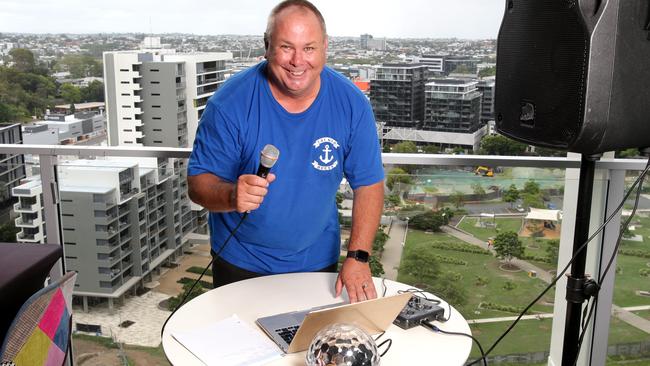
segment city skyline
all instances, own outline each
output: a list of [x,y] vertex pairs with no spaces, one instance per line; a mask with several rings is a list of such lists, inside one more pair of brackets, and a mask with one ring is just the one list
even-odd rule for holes
[[[227,3],[215,2],[210,9],[205,9],[205,3],[193,0],[182,3],[164,3],[147,0],[138,2],[119,0],[109,2],[83,2],[79,0],[64,0],[53,3],[45,0],[30,1],[0,0],[0,32],[21,33],[77,33],[81,34],[104,33],[183,33],[199,35],[233,34],[238,35],[260,35],[264,32],[268,13],[277,1],[273,0],[242,0]],[[501,0],[467,0],[452,2],[441,0],[405,0],[398,3],[381,0],[364,0],[344,2],[340,0],[313,0],[325,17],[329,36],[357,36],[367,33],[379,38],[436,38],[495,39],[501,22],[505,2]]]

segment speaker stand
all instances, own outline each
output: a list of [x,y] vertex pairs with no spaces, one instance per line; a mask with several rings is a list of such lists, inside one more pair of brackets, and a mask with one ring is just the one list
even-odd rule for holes
[[579,185],[572,255],[576,257],[571,267],[571,272],[567,279],[566,296],[567,305],[562,356],[562,366],[574,366],[578,355],[578,343],[580,335],[582,304],[597,292],[597,284],[594,289],[594,281],[585,277],[585,270],[587,247],[578,253],[578,249],[588,240],[595,169],[595,163],[600,159],[601,155],[582,155],[579,180]]

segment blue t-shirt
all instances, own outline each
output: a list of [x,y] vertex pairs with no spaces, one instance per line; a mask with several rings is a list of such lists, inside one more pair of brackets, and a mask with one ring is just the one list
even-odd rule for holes
[[[259,164],[261,151],[266,144],[272,144],[280,150],[280,157],[272,169],[277,178],[269,187],[269,191],[260,207],[251,212],[220,255],[227,262],[250,271],[266,274],[317,270],[337,262],[340,251],[340,233],[335,195],[342,179],[346,177],[353,189],[379,182],[384,176],[377,134],[372,110],[367,100],[357,87],[338,73],[326,67],[322,70],[319,94],[310,107],[302,113],[288,113],[273,97],[265,75],[266,62],[262,62],[233,76],[210,98],[200,122],[188,166],[188,176],[210,173],[232,183],[242,174],[256,174]],[[241,214],[236,212],[220,213],[211,212],[209,218],[212,249],[216,252],[240,220]]]

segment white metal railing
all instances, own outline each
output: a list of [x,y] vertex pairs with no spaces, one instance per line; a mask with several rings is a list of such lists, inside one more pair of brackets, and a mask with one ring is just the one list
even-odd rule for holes
[[[58,156],[77,156],[81,158],[114,156],[131,157],[189,158],[192,149],[184,148],[117,147],[5,144],[0,146],[0,154],[29,154],[39,156],[40,170],[43,194],[47,242],[61,245],[62,241],[58,219],[58,190],[56,178],[56,168]],[[575,217],[575,202],[577,195],[577,180],[574,173],[580,166],[580,156],[572,153],[569,157],[523,157],[505,156],[459,155],[401,154],[388,153],[382,155],[383,163],[387,165],[464,166],[486,166],[552,168],[567,169],[565,181],[564,218],[560,248],[560,263],[567,263],[571,253],[573,229],[573,221]],[[594,190],[594,200],[599,202],[592,211],[592,226],[598,226],[603,222],[603,218],[617,206],[623,194],[625,171],[643,171],[646,161],[634,159],[612,159],[604,158],[596,163],[596,168],[607,183]],[[592,332],[584,344],[582,352],[590,357],[592,364],[604,364],[613,293],[614,273],[602,285],[599,297],[599,304]],[[563,331],[564,312],[566,307],[563,303],[566,280],[561,280],[556,287],[556,298],[549,364],[559,364]],[[619,232],[620,215],[607,226],[605,233],[600,239],[601,243],[590,247],[601,246],[591,261],[597,267],[591,269],[593,273],[598,273],[603,263],[612,253],[612,248],[602,243],[614,240]],[[62,263],[51,274],[53,278],[61,277]]]

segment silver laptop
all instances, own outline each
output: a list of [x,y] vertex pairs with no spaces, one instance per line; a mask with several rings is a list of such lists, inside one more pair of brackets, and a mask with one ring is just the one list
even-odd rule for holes
[[353,324],[361,328],[370,334],[375,334],[386,330],[392,323],[411,297],[412,293],[404,293],[398,295],[379,298],[351,304],[331,304],[301,311],[288,312],[260,318],[255,321],[273,341],[286,353],[292,353],[306,350],[317,332],[328,324],[341,323]]

